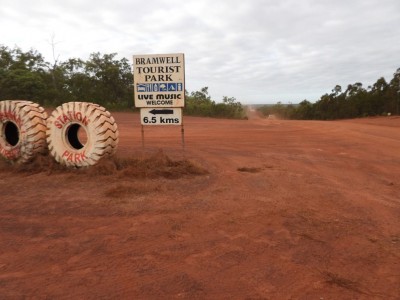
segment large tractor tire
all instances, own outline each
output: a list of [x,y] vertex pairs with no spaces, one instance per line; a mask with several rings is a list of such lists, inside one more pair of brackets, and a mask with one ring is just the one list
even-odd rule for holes
[[31,161],[36,155],[46,153],[47,149],[46,138],[46,123],[47,115],[44,109],[37,104],[30,101],[20,100],[5,100],[0,102],[0,155],[4,158],[12,163],[22,164]]
[[117,148],[119,135],[116,122],[109,112],[105,108],[93,103],[79,102],[70,102],[57,107],[50,116],[47,121],[47,141],[50,153],[58,163],[66,166],[75,168],[92,166],[96,164],[105,156],[113,155]]

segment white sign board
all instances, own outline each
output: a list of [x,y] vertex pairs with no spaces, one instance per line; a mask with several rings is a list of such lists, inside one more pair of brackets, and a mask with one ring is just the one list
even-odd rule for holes
[[184,54],[180,53],[178,54],[139,55],[133,55],[134,77],[135,101],[135,107],[184,107],[185,85]]
[[182,108],[141,108],[140,110],[141,124],[144,125],[182,125]]

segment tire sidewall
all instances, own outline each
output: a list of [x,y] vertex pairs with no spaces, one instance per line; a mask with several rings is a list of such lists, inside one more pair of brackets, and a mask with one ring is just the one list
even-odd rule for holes
[[[58,154],[58,158],[59,162],[68,166],[75,166],[86,165],[92,154],[94,146],[93,140],[95,135],[93,126],[91,120],[83,112],[69,109],[67,105],[63,105],[63,108],[60,112],[54,111],[48,123],[48,137],[52,137],[50,141],[48,138],[48,143],[52,148],[52,152]],[[80,126],[86,133],[86,141],[84,145],[82,143],[82,148],[78,149],[72,145],[70,140],[71,128],[75,125]]]
[[[0,136],[1,134],[0,143],[0,154],[8,160],[13,161],[17,160],[21,154],[21,150],[24,138],[23,133],[24,135],[24,130],[22,120],[14,113],[8,113],[5,115],[0,112]],[[6,127],[8,123],[14,124],[18,130],[18,141],[16,145],[12,145],[7,141],[6,134]]]
[[[28,121],[24,119],[26,119],[27,115],[23,113],[20,108],[20,104],[32,103],[27,101],[5,100],[2,106],[0,113],[0,155],[9,161],[18,163],[23,162],[30,159],[33,154],[31,151],[33,147],[31,143],[27,141],[27,125]],[[6,128],[9,123],[14,124],[18,131],[18,141],[15,145],[11,145],[7,140],[6,133]]]

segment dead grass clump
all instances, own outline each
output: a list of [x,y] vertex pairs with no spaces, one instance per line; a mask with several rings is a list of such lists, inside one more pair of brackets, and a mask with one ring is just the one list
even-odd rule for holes
[[140,159],[136,158],[119,158],[117,157],[113,158],[117,168],[123,176],[138,178],[159,178],[161,177],[169,179],[177,179],[187,175],[204,175],[208,174],[208,171],[196,164],[187,160],[173,160],[160,151],[157,154],[146,157]]
[[161,151],[157,153],[146,157],[136,158],[137,157],[123,158],[116,156],[102,158],[96,165],[85,168],[69,168],[59,164],[49,155],[41,155],[35,158],[32,162],[25,164],[13,164],[3,159],[0,159],[0,172],[9,171],[23,173],[30,175],[44,172],[50,174],[57,173],[61,174],[65,173],[90,175],[91,177],[102,176],[117,175],[121,177],[140,178],[158,178],[177,179],[186,176],[195,175],[195,176],[208,174],[208,171],[193,162],[186,160],[173,160]]
[[6,160],[2,159],[0,161],[0,167],[2,171],[9,171],[19,173],[23,173],[29,175],[31,175],[44,172],[51,173],[59,171],[62,172],[67,172],[71,170],[55,162],[53,158],[48,155],[38,155],[31,161],[27,163],[23,164],[16,164]]
[[0,157],[0,172],[2,172],[8,170],[10,166],[9,162],[8,162],[2,157]]
[[148,193],[160,191],[160,187],[155,185],[151,183],[143,182],[134,182],[136,183],[128,184],[117,184],[116,186],[112,187],[105,191],[104,195],[109,198],[123,198],[127,196],[134,195],[139,195],[148,194]]
[[92,176],[113,175],[118,173],[118,169],[117,166],[112,157],[107,157],[102,159],[95,165],[87,168],[77,169],[77,172],[83,173]]
[[350,280],[339,275],[331,272],[326,272],[323,272],[323,274],[326,278],[326,282],[330,284],[339,286],[346,289],[358,292],[362,292],[359,289],[357,282]]
[[248,167],[243,167],[236,169],[240,172],[256,173],[263,171],[262,170],[262,168]]

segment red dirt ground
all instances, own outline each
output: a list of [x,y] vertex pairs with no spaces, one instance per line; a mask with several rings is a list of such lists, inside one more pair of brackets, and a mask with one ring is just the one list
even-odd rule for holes
[[182,148],[180,127],[145,127],[145,148],[143,149],[138,115],[130,113],[113,113],[121,133],[117,157],[157,157],[159,149],[172,160],[187,160],[209,171],[204,175],[188,175],[178,178],[135,177],[129,172],[115,171],[112,164],[92,171],[66,172],[43,168],[38,170],[18,170],[2,163],[0,171],[0,299],[400,299],[400,118],[373,118],[330,122],[268,120],[255,117],[241,121],[185,117],[185,152]]

